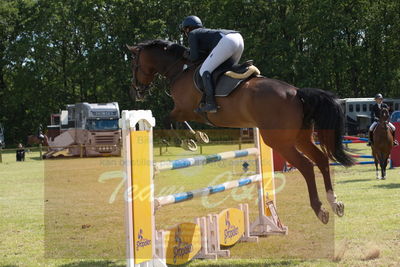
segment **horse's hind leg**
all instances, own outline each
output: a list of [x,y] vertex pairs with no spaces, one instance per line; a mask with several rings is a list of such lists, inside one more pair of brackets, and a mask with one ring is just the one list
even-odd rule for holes
[[318,195],[313,167],[313,163],[298,151],[294,145],[292,146],[288,146],[275,148],[287,161],[299,170],[304,177],[306,181],[308,189],[310,201],[311,206],[317,216],[324,224],[328,223],[329,219],[329,212],[324,209]]
[[338,216],[342,217],[344,214],[344,205],[342,202],[338,201],[333,189],[330,173],[329,160],[325,153],[323,153],[312,141],[311,136],[312,130],[303,130],[299,135],[298,141],[296,145],[298,149],[304,153],[307,157],[315,163],[321,172],[323,176],[327,197],[327,199],[332,209]]

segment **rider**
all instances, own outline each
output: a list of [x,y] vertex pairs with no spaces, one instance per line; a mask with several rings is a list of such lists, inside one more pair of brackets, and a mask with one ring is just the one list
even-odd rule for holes
[[39,138],[42,142],[45,138],[43,132],[43,128],[42,124],[39,124],[38,131],[37,130],[37,134],[38,140]]
[[214,87],[211,74],[215,69],[227,60],[231,59],[233,64],[238,64],[244,49],[244,44],[242,36],[238,31],[219,29],[210,29],[204,28],[200,19],[196,16],[188,16],[183,21],[181,25],[181,31],[184,32],[188,39],[190,51],[186,57],[193,62],[201,59],[200,54],[205,52],[208,56],[202,65],[199,72],[202,78],[205,89],[205,104],[196,109],[196,112],[206,112],[213,113],[217,112],[217,107],[214,96]]
[[[385,108],[389,110],[389,108],[387,104],[383,103],[383,98],[382,94],[379,93],[375,95],[375,99],[376,103],[373,105],[371,115],[371,119],[373,122],[369,129],[369,141],[367,145],[370,146],[373,141],[373,131],[377,124],[379,120],[382,107],[383,108]],[[392,132],[394,141],[394,145],[398,145],[398,143],[396,139],[395,138],[395,131],[396,129],[394,125],[390,122],[388,122],[388,124]]]

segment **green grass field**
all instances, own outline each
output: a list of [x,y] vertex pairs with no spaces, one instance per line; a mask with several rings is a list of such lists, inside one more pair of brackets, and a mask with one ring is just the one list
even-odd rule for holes
[[[124,213],[122,180],[120,176],[121,158],[102,158],[39,160],[37,152],[28,153],[26,162],[15,162],[15,153],[3,154],[3,161],[0,165],[0,266],[125,266],[125,248],[123,219]],[[373,165],[358,165],[348,169],[337,166],[332,169],[336,193],[339,199],[345,203],[345,217],[339,218],[330,211],[330,222],[326,225],[321,224],[310,208],[304,180],[298,172],[276,173],[277,203],[279,216],[283,223],[289,227],[289,235],[263,238],[257,243],[239,243],[231,248],[231,258],[215,261],[195,260],[188,266],[400,266],[400,169],[388,170],[388,180],[375,180],[375,169]],[[253,220],[256,216],[256,186],[250,186],[166,207],[156,213],[157,229],[165,229],[183,221],[192,221],[196,217],[220,211],[227,207],[235,207],[240,203],[249,203]],[[242,161],[231,161],[160,173],[155,178],[155,195],[164,195],[218,184],[230,179],[238,179],[242,174],[240,165]],[[170,148],[168,153],[161,157],[156,155],[156,161],[186,157],[194,154],[175,148]],[[237,146],[219,145],[204,148],[203,153],[208,154],[238,149]],[[321,175],[316,171],[320,198],[329,211]],[[350,149],[355,153],[368,154],[368,148],[363,144],[353,144]],[[252,158],[247,158],[253,171],[254,163]]]

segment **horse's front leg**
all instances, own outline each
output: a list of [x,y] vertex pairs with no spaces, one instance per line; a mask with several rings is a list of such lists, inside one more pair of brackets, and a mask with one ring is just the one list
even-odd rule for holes
[[[170,114],[164,118],[163,123],[164,128],[166,129],[168,134],[168,138],[172,138],[173,139],[175,138],[179,140],[180,141],[183,139],[181,138],[176,130],[178,129],[177,122]],[[176,143],[176,140],[175,141]]]
[[379,179],[378,162],[379,163],[376,155],[374,154],[376,153],[373,153],[375,166],[376,170],[376,179]]
[[386,170],[388,162],[388,157],[385,157],[385,158],[381,165],[382,179],[385,180],[386,178]]
[[177,131],[178,127],[175,127],[178,123],[185,122],[191,131],[191,133],[195,134],[195,132],[194,132],[186,121],[187,116],[185,112],[182,112],[178,109],[174,108],[172,112],[165,118],[164,123],[167,127],[167,129],[171,129],[171,133],[175,136],[175,145],[178,146],[182,147],[184,150],[195,151],[197,150],[197,145],[195,141],[193,139],[189,138],[185,135],[181,136],[179,132]]
[[381,174],[381,178],[380,179],[384,180],[385,179],[384,170],[384,164],[382,159],[381,158],[380,162],[379,166],[380,164]]

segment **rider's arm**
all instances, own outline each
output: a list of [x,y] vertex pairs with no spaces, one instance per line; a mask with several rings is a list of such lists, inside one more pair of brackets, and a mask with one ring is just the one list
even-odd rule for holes
[[190,50],[190,56],[189,58],[192,62],[197,60],[199,59],[198,46],[198,38],[197,34],[193,33],[189,33],[188,39]]
[[379,120],[379,116],[376,115],[378,115],[380,111],[379,107],[375,104],[373,107],[372,114],[371,114],[373,122],[374,121]]

